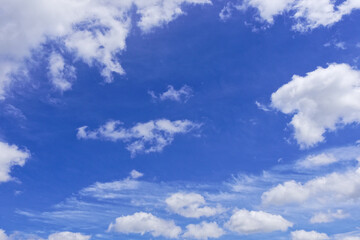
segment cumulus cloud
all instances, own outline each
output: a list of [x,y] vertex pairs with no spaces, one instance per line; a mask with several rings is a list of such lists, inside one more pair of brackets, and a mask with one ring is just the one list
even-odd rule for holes
[[220,228],[216,222],[202,222],[199,224],[190,224],[186,226],[187,230],[183,235],[184,238],[197,239],[201,239],[206,240],[209,238],[218,238],[225,234],[224,230]]
[[288,228],[293,226],[293,224],[285,219],[279,215],[274,215],[266,212],[260,211],[249,211],[245,209],[241,209],[243,210],[238,210],[234,212],[229,221],[224,224],[230,230],[236,232],[240,234],[265,233],[276,231],[286,231]]
[[209,217],[223,212],[225,210],[221,206],[213,207],[205,206],[206,202],[203,196],[199,194],[195,193],[176,193],[168,197],[165,201],[169,209],[173,212],[185,217],[192,218],[198,218],[204,216]]
[[157,217],[149,213],[142,212],[138,212],[132,215],[123,216],[116,219],[114,223],[111,223],[108,229],[110,231],[112,231],[126,234],[133,233],[144,235],[146,233],[150,233],[152,236],[157,237],[161,236],[169,238],[177,238],[182,231],[180,227],[176,226],[172,220],[165,220]]
[[257,9],[262,20],[266,21],[271,24],[274,22],[274,17],[284,13],[290,14],[294,18],[296,22],[292,29],[300,31],[310,30],[322,26],[327,27],[341,20],[344,16],[349,14],[354,10],[360,9],[360,3],[356,0],[347,0],[338,4],[335,1],[329,0],[312,1],[306,0],[245,0],[242,6],[242,8],[252,7]]
[[17,166],[21,166],[21,168],[25,164],[27,159],[31,156],[29,152],[25,150],[21,150],[15,145],[8,145],[10,144],[4,142],[0,142],[0,183],[2,182],[6,182],[12,180],[12,178],[10,174],[12,167]]
[[59,232],[57,233],[56,233],[49,235],[48,240],[88,240],[92,237],[91,236],[87,235],[84,235],[80,233],[64,232]]
[[144,123],[139,123],[131,128],[127,128],[120,126],[123,124],[119,121],[110,121],[94,131],[88,131],[86,126],[78,128],[77,137],[80,139],[100,139],[112,141],[117,141],[119,140],[128,143],[127,148],[134,157],[138,153],[142,153],[161,152],[165,146],[171,144],[176,134],[184,134],[196,129],[200,128],[201,125],[187,120],[182,120],[172,121],[165,119],[158,119],[160,120],[155,120]]
[[[101,67],[101,73],[107,82],[112,82],[113,73],[124,74],[117,55],[126,49],[126,39],[132,28],[132,18],[137,19],[135,23],[143,32],[148,32],[173,20],[184,13],[181,7],[185,4],[211,4],[210,0],[124,0],[109,1],[95,0],[65,0],[61,1],[53,0],[44,1],[40,0],[29,1],[23,0],[5,0],[0,7],[1,16],[0,37],[0,97],[4,98],[5,91],[12,82],[12,74],[23,68],[25,59],[30,59],[33,51],[41,48],[42,44],[50,42],[55,43],[61,48],[74,55],[75,59],[81,60],[91,66],[95,65]],[[137,16],[133,15],[134,11]]]
[[315,214],[310,220],[311,223],[325,223],[332,222],[338,219],[343,219],[348,217],[349,215],[343,212],[343,210],[339,209],[337,211],[333,212],[329,211],[325,213],[321,212]]
[[48,73],[51,81],[54,87],[62,92],[71,89],[72,83],[72,81],[76,78],[75,73],[75,68],[65,63],[64,58],[59,54],[54,52],[50,55],[49,60],[49,71]]
[[149,93],[149,94],[153,99],[162,101],[169,100],[180,102],[186,102],[192,95],[192,90],[189,86],[185,85],[178,90],[177,90],[171,85],[169,85],[167,91],[164,92],[157,95],[152,91],[147,92]]
[[297,230],[299,231],[295,231],[291,232],[291,239],[294,240],[325,240],[330,239],[327,234],[323,233],[319,233],[315,231],[311,231]]
[[295,128],[295,138],[302,148],[306,148],[311,147],[325,140],[324,135],[325,131],[333,131],[342,125],[360,122],[360,71],[357,70],[346,64],[331,64],[326,68],[318,67],[315,71],[307,73],[304,77],[294,75],[291,81],[280,88],[273,94],[271,98],[273,107],[286,114],[294,115],[290,123]]
[[8,238],[8,237],[5,232],[4,230],[0,229],[0,240],[7,240]]
[[357,200],[360,196],[360,168],[358,169],[354,169],[341,173],[336,172],[320,177],[315,178],[306,182],[303,184],[292,180],[278,185],[263,193],[261,197],[263,204],[279,205],[292,204],[301,204],[308,200],[322,201],[323,202]]

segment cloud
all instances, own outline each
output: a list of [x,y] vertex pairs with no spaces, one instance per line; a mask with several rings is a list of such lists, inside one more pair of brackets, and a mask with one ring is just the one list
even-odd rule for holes
[[187,230],[183,235],[184,238],[197,239],[201,239],[206,240],[209,238],[218,238],[225,234],[224,230],[220,228],[216,222],[202,222],[199,224],[190,224],[186,226]]
[[106,82],[111,82],[113,78],[113,73],[120,74],[125,73],[119,62],[118,57],[126,48],[126,40],[129,33],[133,29],[132,19],[136,19],[135,24],[144,32],[148,32],[169,22],[184,14],[182,8],[183,4],[211,4],[210,0],[136,0],[114,1],[90,0],[65,0],[61,1],[53,0],[44,1],[40,0],[29,1],[25,0],[6,0],[0,7],[0,21],[3,23],[0,27],[1,36],[0,41],[0,97],[5,98],[5,91],[13,81],[12,75],[25,67],[27,60],[31,59],[33,51],[40,50],[45,43],[53,43],[59,48],[74,56],[74,60],[80,60],[91,66],[98,66]]
[[150,233],[152,236],[157,237],[161,236],[169,238],[177,238],[182,231],[180,227],[176,226],[174,222],[162,219],[154,216],[150,213],[138,212],[132,215],[123,216],[116,219],[115,222],[110,224],[108,230],[111,231],[128,234],[133,233],[144,235],[146,233]]
[[299,167],[306,168],[311,168],[329,165],[338,161],[333,154],[323,153],[316,155],[311,155],[307,156],[304,160],[299,161],[297,164]]
[[141,184],[137,181],[132,179],[126,178],[126,179],[118,181],[109,182],[103,183],[97,182],[94,184],[81,190],[79,194],[86,196],[90,196],[101,199],[110,199],[117,198],[122,191],[127,190],[132,190],[137,189],[140,185]]
[[165,146],[171,144],[176,134],[184,134],[196,129],[200,128],[201,125],[187,120],[182,120],[172,121],[165,119],[158,119],[160,120],[155,120],[144,123],[139,123],[131,128],[125,128],[121,126],[123,124],[119,121],[110,121],[96,130],[92,131],[87,131],[87,126],[80,127],[76,136],[80,139],[100,139],[112,141],[116,141],[120,140],[128,143],[127,148],[131,153],[134,156],[139,153],[161,152]]
[[299,31],[305,31],[317,28],[321,26],[326,27],[330,26],[339,21],[346,15],[350,14],[354,10],[360,9],[360,3],[356,0],[347,0],[337,5],[335,1],[329,0],[314,1],[304,0],[245,0],[241,8],[245,8],[252,7],[257,9],[262,20],[272,24],[275,17],[284,13],[290,14],[293,19],[295,19],[295,23],[292,29]]
[[243,209],[241,210],[236,210],[228,222],[225,223],[225,226],[230,230],[236,232],[240,234],[265,233],[276,231],[286,231],[288,228],[293,226],[293,224],[285,219],[279,215],[275,215],[261,211],[250,211]]
[[321,213],[316,213],[310,220],[311,223],[325,223],[332,222],[338,219],[343,219],[348,217],[349,215],[344,213],[343,210],[338,209],[336,212],[333,212],[329,211],[325,213],[319,212]]
[[5,232],[4,230],[0,229],[0,240],[7,240],[8,238],[8,237]]
[[302,149],[311,147],[325,140],[324,133],[328,131],[334,131],[340,126],[360,122],[360,71],[354,69],[346,64],[331,64],[326,68],[318,67],[315,71],[307,73],[304,77],[294,75],[291,81],[280,88],[271,96],[272,106],[285,114],[294,115],[290,123],[295,128],[295,138]]
[[[48,236],[47,240],[87,240],[91,239],[91,235],[84,235],[80,233],[66,232],[58,232],[52,234]],[[9,236],[6,235],[4,230],[0,229],[0,240],[45,240],[35,235],[32,235],[24,234],[20,232],[16,232],[12,234]]]
[[331,239],[326,235],[328,234],[323,233],[319,233],[315,231],[309,231],[309,232],[302,230],[297,230],[299,231],[295,231],[291,232],[291,239],[294,240],[324,240]]
[[258,108],[258,109],[262,110],[266,112],[270,111],[272,110],[265,105],[257,101],[255,101],[255,103]]
[[63,58],[60,54],[54,52],[50,55],[49,60],[49,71],[48,73],[50,77],[50,79],[55,88],[61,91],[61,92],[65,91],[70,90],[72,85],[72,81],[76,78],[75,72],[75,68],[74,67],[67,64],[65,64],[65,62]]
[[169,85],[168,88],[168,90],[162,93],[157,96],[153,91],[149,91],[148,93],[150,94],[153,99],[162,101],[169,100],[180,102],[186,102],[192,95],[192,90],[189,86],[185,85],[178,90],[174,89],[175,88],[171,85]]
[[215,208],[206,206],[206,202],[203,196],[199,194],[195,193],[179,193],[181,192],[170,195],[165,201],[169,209],[173,212],[185,217],[192,218],[198,218],[204,216],[208,217],[216,215],[224,211],[220,205]]
[[356,168],[342,173],[335,172],[321,177],[317,177],[302,184],[293,180],[280,184],[263,193],[261,198],[264,205],[268,205],[269,204],[274,205],[297,204],[301,204],[308,200],[327,202],[336,201],[337,203],[345,201],[357,200],[360,196],[360,168]]
[[139,172],[136,170],[132,170],[130,173],[131,178],[136,179],[141,178],[144,174],[140,172]]
[[12,180],[12,178],[10,174],[12,167],[17,166],[21,166],[21,168],[25,164],[27,159],[30,157],[30,153],[26,150],[21,150],[15,145],[8,145],[10,144],[4,142],[0,142],[0,183],[2,182],[6,182]]
[[87,235],[84,235],[80,233],[64,232],[59,232],[57,233],[56,233],[49,235],[48,240],[88,240],[92,237],[91,236]]

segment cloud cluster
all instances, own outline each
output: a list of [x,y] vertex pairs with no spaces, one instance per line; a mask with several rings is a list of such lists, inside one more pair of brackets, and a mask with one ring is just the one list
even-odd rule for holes
[[201,125],[187,120],[182,120],[172,121],[165,119],[158,119],[160,120],[155,120],[144,123],[139,123],[130,128],[121,127],[122,123],[118,121],[110,121],[96,130],[88,131],[86,126],[81,127],[78,129],[77,136],[80,139],[101,139],[113,141],[117,141],[119,140],[128,143],[127,148],[134,157],[138,153],[145,153],[158,152],[162,151],[165,146],[171,144],[176,134],[184,134],[196,129],[200,128]]
[[274,187],[262,194],[262,200],[263,204],[267,205],[269,204],[274,205],[297,204],[301,204],[308,200],[326,202],[336,201],[341,202],[360,199],[360,168],[355,168],[342,173],[334,172],[321,177],[317,177],[302,184],[293,180],[285,182]]
[[0,183],[2,182],[6,182],[12,180],[12,178],[10,174],[12,167],[17,166],[23,166],[26,162],[26,160],[30,157],[30,153],[26,150],[21,150],[15,145],[9,145],[8,143],[2,142],[0,140]]
[[161,236],[169,238],[177,238],[182,231],[180,227],[176,226],[172,220],[165,220],[157,217],[149,213],[142,212],[138,212],[134,214],[117,218],[113,224],[112,222],[107,230],[127,234],[131,233],[135,233],[143,235],[143,234],[148,233],[155,237]]
[[344,16],[349,14],[354,10],[360,9],[360,3],[356,0],[347,0],[337,5],[335,1],[329,0],[312,1],[306,0],[245,0],[241,7],[237,7],[241,9],[252,7],[257,9],[261,18],[271,24],[274,22],[274,17],[284,13],[290,14],[296,21],[296,24],[292,28],[298,31],[304,31],[313,29],[321,26],[326,27],[331,25],[341,20]]
[[292,232],[291,233],[291,240],[325,240],[330,239],[327,234],[323,233],[319,233],[315,231],[309,231],[300,230]]
[[[30,2],[25,0],[5,0],[0,7],[0,20],[3,24],[0,27],[1,34],[0,39],[0,97],[4,99],[6,90],[12,82],[12,75],[24,67],[26,59],[31,59],[33,52],[40,48],[45,43],[53,43],[66,52],[72,54],[76,60],[81,60],[91,66],[95,65],[100,67],[102,75],[107,82],[112,82],[112,73],[125,74],[117,57],[126,47],[126,39],[132,28],[133,22],[137,19],[135,23],[143,32],[149,32],[155,27],[161,26],[173,20],[184,13],[182,9],[182,4],[210,4],[210,0],[170,0],[166,1],[158,0],[116,0],[112,1],[94,0],[65,0],[61,1],[53,0],[35,0]],[[64,81],[60,81],[61,87],[70,88]],[[50,59],[50,65],[54,64]]]
[[318,143],[325,140],[324,135],[325,131],[333,131],[342,125],[360,122],[360,71],[357,70],[346,64],[331,64],[326,68],[318,67],[315,71],[307,73],[304,77],[294,75],[291,81],[280,88],[271,96],[272,106],[285,114],[294,115],[290,123],[295,128],[295,138],[302,148],[306,148],[314,146]]
[[203,196],[199,194],[195,193],[176,193],[168,197],[165,201],[170,211],[171,211],[185,217],[192,218],[198,218],[204,216],[209,217],[223,212],[225,210],[221,206],[211,207],[205,206],[206,202]]
[[286,231],[288,228],[293,226],[293,224],[285,219],[279,215],[274,215],[266,212],[260,211],[249,211],[245,209],[241,209],[234,212],[229,221],[224,225],[230,230],[241,234],[262,233],[266,233],[276,231]]
[[321,212],[315,214],[310,220],[311,223],[325,223],[332,222],[338,219],[343,219],[348,217],[349,215],[350,214],[346,214],[340,209],[336,210],[338,211],[333,212],[329,211],[325,213]]
[[216,222],[202,222],[199,224],[190,224],[186,226],[187,230],[183,235],[184,238],[206,240],[209,238],[218,238],[225,234],[225,231],[221,228],[220,228]]

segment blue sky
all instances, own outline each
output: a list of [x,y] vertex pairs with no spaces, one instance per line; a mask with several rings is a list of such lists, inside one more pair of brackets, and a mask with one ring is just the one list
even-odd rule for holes
[[246,0],[242,1],[204,0],[87,0],[43,1],[5,0],[0,7],[0,240],[206,239],[360,240],[359,222],[360,218],[360,149],[359,145],[360,101],[359,38],[360,4],[358,0],[333,1],[285,0]]

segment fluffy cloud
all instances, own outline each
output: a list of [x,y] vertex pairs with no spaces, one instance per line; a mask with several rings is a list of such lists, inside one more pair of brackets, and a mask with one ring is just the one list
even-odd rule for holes
[[8,237],[5,232],[4,230],[0,229],[0,240],[7,240],[8,238]]
[[15,145],[10,145],[4,142],[0,142],[0,183],[9,181],[13,178],[10,176],[11,168],[14,166],[24,166],[24,165],[26,161],[30,156],[29,152],[25,150],[21,150]]
[[310,220],[311,223],[326,223],[331,222],[338,219],[343,219],[349,216],[349,215],[344,213],[343,211],[339,209],[335,212],[333,212],[329,211],[325,213],[319,212],[321,213],[316,213]]
[[324,141],[324,133],[327,131],[334,131],[339,125],[343,125],[360,122],[360,71],[354,69],[346,64],[332,64],[325,68],[319,67],[314,71],[309,73],[303,77],[295,75],[290,82],[284,85],[273,94],[271,98],[273,107],[281,111],[286,114],[294,115],[290,124],[295,128],[295,138],[302,148],[312,147],[318,143]]
[[324,240],[331,239],[326,235],[328,234],[323,233],[319,233],[315,231],[309,231],[309,232],[302,230],[297,231],[291,232],[291,239],[294,240]]
[[166,91],[162,93],[157,96],[153,91],[149,91],[148,93],[150,94],[152,98],[156,100],[159,99],[160,101],[169,100],[180,102],[186,102],[192,95],[192,90],[189,86],[185,85],[178,90],[176,90],[173,86],[169,85],[167,91]]
[[114,223],[111,223],[108,230],[111,231],[128,234],[131,233],[135,233],[143,235],[143,234],[148,233],[155,237],[161,236],[171,238],[177,238],[181,232],[181,228],[175,225],[174,221],[169,221],[156,217],[149,213],[139,212],[132,215],[125,216],[117,218]]
[[354,10],[360,9],[360,3],[356,0],[347,0],[337,5],[333,0],[321,0],[317,1],[305,0],[245,0],[241,8],[253,7],[258,9],[260,17],[264,20],[270,23],[273,23],[274,17],[285,12],[291,14],[296,21],[296,23],[293,27],[295,30],[304,31],[322,26],[327,27],[341,20],[344,15],[348,15]]
[[63,232],[60,232],[56,233],[49,235],[48,240],[88,240],[92,237],[90,236],[81,234],[81,233]]
[[333,173],[320,177],[315,178],[303,184],[292,180],[279,185],[262,194],[262,200],[263,204],[282,205],[295,203],[300,204],[308,200],[315,200],[324,202],[337,201],[337,202],[341,201],[354,200],[359,199],[360,195],[360,169],[350,170],[343,173]]
[[199,194],[195,193],[176,193],[168,197],[165,201],[169,209],[173,212],[185,217],[192,218],[198,218],[203,216],[207,216],[207,217],[215,215],[220,213],[224,211],[221,206],[217,206],[216,208],[205,206],[206,202],[203,196]]
[[293,226],[293,224],[285,219],[279,215],[275,215],[261,211],[250,211],[243,209],[242,210],[238,210],[234,212],[230,219],[225,225],[229,230],[236,232],[240,234],[264,233],[276,231],[286,231],[288,228]]
[[[124,0],[107,1],[99,0],[65,0],[61,1],[53,0],[35,0],[30,2],[25,0],[5,0],[0,7],[1,16],[0,37],[0,97],[4,99],[5,89],[11,84],[12,75],[24,66],[24,60],[31,58],[32,52],[40,48],[43,43],[54,42],[61,48],[74,55],[76,59],[83,61],[91,66],[95,64],[101,68],[101,73],[107,82],[112,81],[112,73],[125,74],[117,58],[118,54],[125,50],[126,46],[125,42],[132,26],[132,17],[137,20],[136,24],[142,31],[147,32],[156,27],[166,24],[184,13],[182,9],[182,4],[210,4],[210,0]],[[133,16],[135,7],[137,17]]]
[[101,139],[113,141],[117,141],[119,140],[130,143],[126,147],[134,157],[138,153],[143,153],[158,152],[162,151],[164,147],[172,143],[175,135],[187,133],[195,129],[197,129],[202,125],[186,120],[171,121],[166,119],[160,119],[143,123],[139,123],[131,128],[127,128],[121,127],[122,123],[118,121],[110,121],[96,130],[92,131],[88,131],[86,126],[80,127],[76,136],[80,139]]
[[197,239],[202,239],[206,240],[209,238],[218,238],[225,234],[224,230],[219,227],[217,223],[213,222],[208,223],[206,222],[202,222],[199,224],[190,224],[186,226],[187,230],[183,235],[184,238]]
[[50,79],[55,88],[59,89],[61,91],[65,91],[71,89],[72,83],[71,83],[74,78],[75,80],[75,69],[74,67],[67,64],[65,64],[65,62],[63,58],[60,54],[54,52],[50,55],[49,62],[49,71],[48,73],[50,77]]

